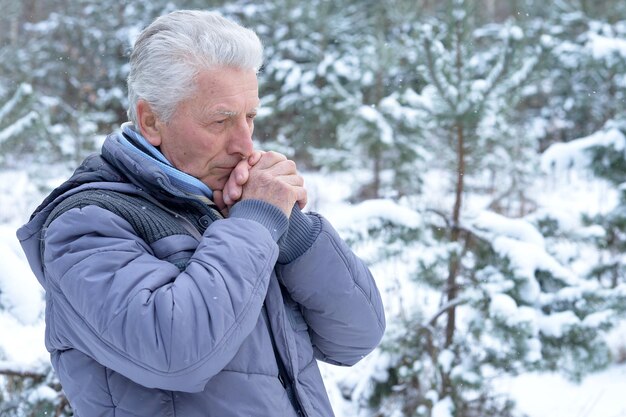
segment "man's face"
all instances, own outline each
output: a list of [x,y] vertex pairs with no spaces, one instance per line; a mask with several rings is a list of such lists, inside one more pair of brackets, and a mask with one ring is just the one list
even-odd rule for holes
[[231,172],[238,162],[250,156],[253,150],[252,135],[254,127],[254,121],[259,103],[257,78],[254,70],[242,70],[231,68],[221,68],[199,72],[196,81],[196,90],[194,95],[180,103],[169,123],[157,122],[158,128],[157,141],[151,141],[176,168],[201,180],[213,190],[222,190]]

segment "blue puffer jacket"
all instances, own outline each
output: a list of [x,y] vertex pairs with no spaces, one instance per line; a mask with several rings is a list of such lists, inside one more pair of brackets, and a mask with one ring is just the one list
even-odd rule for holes
[[[380,296],[367,266],[355,256],[323,217],[294,210],[288,225],[282,225],[272,206],[258,201],[237,202],[227,219],[217,219],[210,207],[177,191],[157,167],[120,146],[118,133],[106,139],[102,154],[89,157],[66,183],[53,192],[34,213],[30,221],[17,232],[32,269],[46,291],[46,345],[65,392],[77,417],[181,416],[188,417],[297,416],[279,374],[277,355],[283,362],[302,413],[309,417],[327,417],[333,415],[315,358],[338,365],[352,365],[369,353],[379,342],[386,326]],[[205,212],[201,218],[211,224],[195,233],[169,235],[147,244],[126,219],[94,204],[70,209],[44,227],[52,210],[70,195],[89,189],[108,190],[154,199],[175,212],[176,207],[189,206]],[[186,267],[181,270],[172,260],[186,258]]]

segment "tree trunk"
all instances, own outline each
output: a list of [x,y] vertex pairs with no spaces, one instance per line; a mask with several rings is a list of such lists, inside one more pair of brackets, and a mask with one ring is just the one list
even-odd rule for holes
[[[458,242],[459,238],[459,223],[461,210],[464,185],[465,157],[465,135],[463,121],[461,117],[457,116],[453,134],[456,140],[456,176],[455,199],[452,216],[451,242]],[[458,272],[460,260],[459,254],[455,254],[450,258],[449,269],[449,273],[447,281],[447,301],[450,302],[456,298],[458,290],[456,280]],[[463,60],[461,50],[461,45],[463,37],[463,29],[461,23],[457,21],[455,29],[456,63],[457,81],[460,86],[463,75]],[[455,330],[455,308],[451,308],[448,313],[448,317],[446,329],[446,348],[452,344]]]
[[[459,121],[456,126],[457,152],[457,172],[455,194],[455,201],[453,211],[452,219],[451,242],[459,242],[459,225],[464,185],[465,156],[464,145],[464,132],[463,127]],[[449,269],[449,274],[447,280],[447,301],[450,302],[456,298],[458,293],[458,288],[456,280],[459,268],[460,260],[460,254],[455,254],[450,258]],[[445,347],[452,345],[455,329],[455,308],[451,308],[448,312],[448,316],[446,330],[446,340]]]
[[[464,186],[465,160],[465,134],[462,116],[457,115],[456,122],[454,126],[452,134],[456,141],[456,175],[455,200],[452,215],[450,240],[453,244],[459,242],[460,236],[460,219]],[[458,294],[457,276],[459,272],[462,253],[451,253],[449,264],[446,290],[447,302],[450,303],[457,298]],[[463,29],[460,22],[457,22],[455,30],[456,58],[457,83],[461,84],[463,75],[463,60],[461,50],[461,45],[463,37]],[[452,302],[452,307],[448,310],[445,337],[445,348],[449,347],[453,344],[456,327],[456,308]],[[442,392],[443,396],[451,394],[452,385],[450,380],[450,376],[447,372],[442,374]]]
[[[459,242],[460,238],[460,231],[459,224],[462,201],[464,182],[464,169],[465,163],[464,140],[465,140],[463,127],[460,121],[457,121],[456,129],[457,149],[457,172],[455,196],[455,200],[452,219],[450,240],[453,242]],[[457,277],[459,272],[462,253],[457,253],[452,253],[449,261],[449,265],[446,289],[447,301],[449,303],[458,298],[458,292]],[[453,302],[447,312],[447,320],[445,334],[445,348],[449,347],[453,344],[456,327],[456,307]],[[451,394],[452,385],[449,373],[442,371],[442,397]]]

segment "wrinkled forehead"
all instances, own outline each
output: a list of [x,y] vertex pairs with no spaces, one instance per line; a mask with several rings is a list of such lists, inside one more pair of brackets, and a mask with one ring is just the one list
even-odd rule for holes
[[227,116],[252,112],[260,105],[257,76],[255,70],[244,70],[227,67],[221,67],[213,69],[200,71],[195,78],[195,83],[192,93],[186,102],[195,108],[194,112],[198,112],[205,116],[219,114]]

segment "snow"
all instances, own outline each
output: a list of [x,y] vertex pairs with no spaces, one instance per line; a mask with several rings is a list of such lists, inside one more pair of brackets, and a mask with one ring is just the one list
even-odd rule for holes
[[51,401],[58,397],[58,393],[53,389],[45,385],[37,387],[29,396],[28,399],[29,402],[34,403],[38,401],[49,400]]
[[598,60],[610,58],[613,55],[619,55],[623,58],[626,58],[626,39],[615,37],[609,37],[600,35],[590,32],[587,46],[591,51],[593,57]]
[[25,222],[29,214],[34,208],[30,202],[30,196],[38,196],[37,187],[30,181],[26,172],[14,170],[8,171],[0,171],[0,206],[3,210],[0,210],[0,224],[4,227],[11,227],[12,222]]
[[380,134],[380,141],[386,145],[391,146],[394,141],[394,137],[393,130],[382,114],[373,107],[371,106],[361,106],[358,110],[358,114],[365,120],[376,125],[379,130]]
[[558,313],[554,313],[550,315],[541,317],[539,321],[539,326],[540,330],[544,335],[556,338],[561,337],[566,332],[569,327],[575,326],[580,324],[580,321],[576,315],[571,311],[565,311]]
[[579,384],[574,383],[555,373],[529,373],[513,378],[502,378],[495,387],[498,391],[512,396],[517,403],[519,410],[531,417],[626,417],[626,402],[623,398],[626,391],[626,363],[612,367],[605,371],[590,375]]
[[446,349],[441,352],[438,357],[438,361],[439,365],[444,372],[448,372],[451,370],[453,361],[454,359],[454,353],[449,350]]
[[4,307],[0,313],[0,369],[24,370],[35,371],[49,364],[48,354],[44,346],[43,297],[43,291],[26,262],[15,235],[15,227],[6,225],[0,225],[0,290],[0,305]]
[[10,125],[4,129],[0,131],[0,144],[6,141],[12,137],[17,135],[34,124],[39,117],[37,113],[33,111],[31,111],[25,115],[26,116],[21,117],[15,122]]
[[4,313],[8,313],[23,325],[34,325],[41,319],[43,312],[43,291],[29,267],[15,237],[15,230],[11,227],[0,225],[0,251],[3,255],[0,259],[0,294],[0,303],[5,309]]
[[381,199],[372,199],[350,206],[350,209],[337,214],[334,218],[336,219],[338,227],[349,227],[353,230],[371,224],[372,219],[377,219],[381,221],[386,221],[398,225],[402,225],[408,228],[416,228],[420,226],[422,222],[419,214],[413,210],[399,205],[391,200]]
[[302,76],[302,72],[299,66],[294,65],[288,73],[284,81],[284,91],[288,91],[297,88],[300,84]]
[[490,308],[491,314],[495,317],[506,319],[510,317],[515,317],[518,309],[516,302],[513,298],[505,294],[496,294],[491,298]]
[[33,90],[31,85],[23,83],[19,87],[11,99],[9,100],[0,107],[0,120],[2,120],[8,116],[16,107],[21,100],[26,96],[32,94]]
[[541,165],[543,171],[554,175],[568,171],[580,169],[584,170],[588,169],[590,162],[590,153],[587,151],[594,146],[612,146],[617,150],[624,150],[626,146],[626,137],[618,130],[614,128],[605,131],[600,131],[586,137],[565,143],[556,143],[552,145],[542,154]]
[[543,248],[546,247],[543,236],[533,225],[522,219],[511,219],[493,212],[487,211],[483,211],[473,219],[470,220],[471,225],[477,229],[483,231],[497,235],[505,236]]
[[432,417],[453,417],[453,413],[454,407],[452,401],[450,397],[446,397],[434,405],[432,411]]
[[509,34],[511,38],[518,41],[524,38],[524,33],[522,29],[518,26],[512,26],[509,30]]
[[556,277],[568,283],[575,283],[577,279],[572,272],[566,269],[548,253],[544,249],[533,244],[502,236],[495,238],[493,245],[494,249],[504,257],[507,257],[511,262],[514,270],[521,276],[530,280],[534,279],[535,272],[539,270],[550,272]]
[[585,317],[583,321],[582,320],[583,325],[591,327],[596,327],[602,324],[611,322],[617,313],[610,309],[609,310],[601,311],[591,314]]

